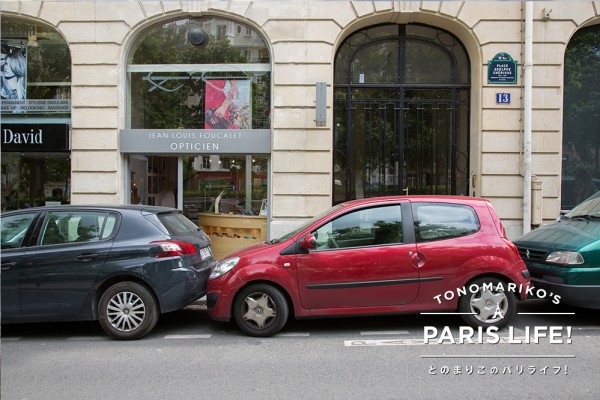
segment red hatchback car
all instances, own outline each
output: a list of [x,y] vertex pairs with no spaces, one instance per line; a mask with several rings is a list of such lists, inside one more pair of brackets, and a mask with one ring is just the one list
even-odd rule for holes
[[428,312],[458,311],[470,326],[504,327],[516,313],[516,299],[525,300],[530,276],[516,248],[506,237],[504,229],[490,202],[484,199],[449,196],[398,196],[355,200],[335,206],[283,237],[238,251],[221,260],[212,271],[207,288],[207,303],[210,316],[216,320],[227,321],[233,318],[243,332],[252,336],[268,337],[281,330],[291,314],[296,318],[371,315]]

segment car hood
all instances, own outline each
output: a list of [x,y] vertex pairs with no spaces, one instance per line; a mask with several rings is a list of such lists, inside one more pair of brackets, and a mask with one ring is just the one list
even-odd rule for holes
[[600,239],[600,222],[594,221],[567,219],[563,219],[552,224],[541,227],[526,234],[514,241],[517,246],[524,246],[538,248],[544,248],[552,250],[561,250],[574,251]]
[[268,242],[264,242],[256,244],[244,248],[229,254],[222,259],[225,259],[235,257],[239,257],[241,258],[250,256],[260,252],[267,249],[272,249],[275,245]]

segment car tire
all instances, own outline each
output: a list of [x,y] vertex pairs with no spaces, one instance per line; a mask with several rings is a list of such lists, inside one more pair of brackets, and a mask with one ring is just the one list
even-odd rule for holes
[[237,325],[243,332],[251,336],[260,337],[268,337],[273,335],[280,331],[287,322],[289,315],[289,308],[287,300],[281,291],[270,285],[266,284],[254,284],[241,290],[234,301],[233,315]]
[[151,331],[157,323],[159,314],[156,300],[150,291],[140,284],[133,282],[120,282],[109,287],[102,295],[98,304],[99,316],[99,321],[102,327],[107,334],[116,339],[123,340],[131,340],[140,339]]
[[[462,315],[463,320],[472,327],[494,327],[501,328],[507,325],[514,317],[516,313],[516,300],[514,294],[507,291],[507,283],[497,278],[488,277],[484,278],[480,278],[470,282],[466,286],[467,290],[467,294],[460,297],[459,302],[459,311]],[[478,286],[478,290],[474,289]]]

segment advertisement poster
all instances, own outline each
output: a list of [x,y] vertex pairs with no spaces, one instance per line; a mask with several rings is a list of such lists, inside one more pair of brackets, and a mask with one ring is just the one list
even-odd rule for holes
[[206,80],[205,121],[204,129],[251,129],[251,125],[252,117],[251,113],[250,80]]
[[26,44],[20,41],[15,41],[1,40],[1,84],[0,88],[2,100],[23,100],[27,99],[27,95],[26,91],[27,85],[27,49]]

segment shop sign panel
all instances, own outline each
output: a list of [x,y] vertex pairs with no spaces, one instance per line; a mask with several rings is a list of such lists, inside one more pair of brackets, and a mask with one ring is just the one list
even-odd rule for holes
[[60,152],[69,151],[69,124],[48,124],[26,123],[19,124],[13,123],[3,123],[1,126],[1,136],[2,152]]
[[37,114],[42,113],[46,114],[53,113],[70,113],[71,109],[71,99],[56,99],[34,100],[5,100],[3,99],[1,103],[1,111],[3,114],[10,113],[35,113]]
[[183,154],[215,154],[219,153],[236,154],[269,154],[271,149],[270,136],[270,129],[227,129],[223,130],[215,129],[121,129],[120,134],[120,152],[125,153]]

